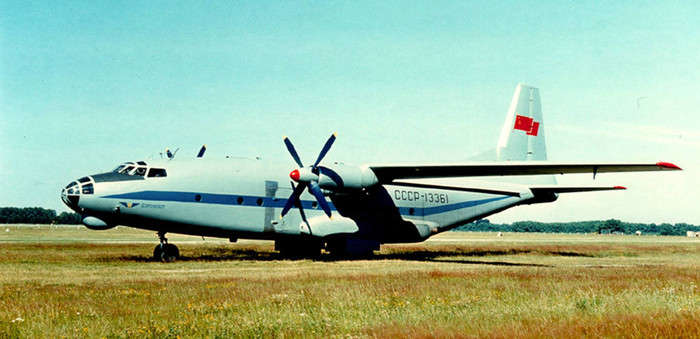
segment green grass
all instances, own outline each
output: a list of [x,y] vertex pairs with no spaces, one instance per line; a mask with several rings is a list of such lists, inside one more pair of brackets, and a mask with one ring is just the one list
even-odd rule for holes
[[287,260],[274,252],[272,242],[245,241],[232,245],[223,240],[171,235],[170,241],[179,245],[183,259],[174,263],[153,262],[149,258],[157,241],[155,234],[121,227],[104,232],[71,227],[27,227],[1,226],[0,232],[0,337],[148,337],[157,338],[196,337],[486,337],[502,338],[563,337],[700,337],[700,240],[682,237],[525,234],[455,233],[442,234],[427,243],[384,246],[374,258],[353,260]]

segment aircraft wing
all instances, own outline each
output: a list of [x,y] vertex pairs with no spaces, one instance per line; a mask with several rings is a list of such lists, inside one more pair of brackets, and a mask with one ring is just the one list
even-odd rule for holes
[[415,165],[406,164],[400,165],[370,165],[369,168],[373,171],[380,183],[389,183],[395,180],[402,179],[440,178],[457,177],[506,176],[567,174],[576,173],[599,173],[681,170],[681,168],[671,163],[666,162],[630,164],[626,163],[601,163],[589,164],[571,163],[527,162],[522,162],[503,162],[447,164]]

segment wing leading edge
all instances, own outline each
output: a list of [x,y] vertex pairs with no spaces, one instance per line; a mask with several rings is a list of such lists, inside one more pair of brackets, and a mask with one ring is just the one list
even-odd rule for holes
[[527,162],[500,162],[498,163],[474,163],[427,165],[370,165],[369,167],[374,173],[380,183],[389,183],[399,179],[415,179],[461,177],[506,176],[570,174],[593,173],[594,177],[598,173],[683,170],[675,164],[666,162],[630,164],[616,163],[581,164],[573,163]]

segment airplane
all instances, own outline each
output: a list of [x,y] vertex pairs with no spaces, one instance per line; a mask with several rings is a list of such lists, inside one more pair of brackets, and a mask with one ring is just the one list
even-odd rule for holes
[[103,230],[123,225],[157,232],[160,242],[152,252],[155,260],[174,261],[180,254],[179,249],[164,236],[168,233],[227,238],[232,242],[242,239],[274,240],[276,251],[292,256],[316,256],[325,251],[338,256],[373,253],[383,244],[421,242],[434,235],[516,206],[553,202],[563,193],[626,189],[621,186],[561,186],[556,183],[556,175],[579,173],[599,174],[609,172],[672,171],[682,169],[669,162],[645,163],[561,163],[547,161],[544,126],[539,89],[520,83],[516,89],[495,149],[480,156],[484,161],[424,164],[372,164],[354,165],[337,162],[321,164],[337,138],[332,134],[313,163],[303,162],[289,138],[284,137],[283,142],[297,166],[257,159],[229,158],[216,159],[203,157],[206,146],[202,148],[196,158],[175,158],[170,153],[167,159],[123,163],[110,172],[85,176],[70,183],[62,190],[61,198],[67,206],[81,215],[83,224],[91,230]]

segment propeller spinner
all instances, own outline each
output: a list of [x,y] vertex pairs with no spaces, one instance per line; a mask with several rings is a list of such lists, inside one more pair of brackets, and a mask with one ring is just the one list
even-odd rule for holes
[[313,165],[309,167],[305,167],[289,138],[284,137],[284,142],[290,154],[300,168],[293,170],[290,174],[290,178],[299,185],[295,187],[292,194],[283,208],[280,217],[282,217],[288,213],[292,206],[297,205],[303,216],[303,210],[300,203],[298,204],[301,193],[308,188],[309,192],[314,195],[319,205],[328,217],[332,218],[331,210],[318,184],[320,170],[318,165],[329,151],[337,136],[335,132],[328,140],[322,149]]

